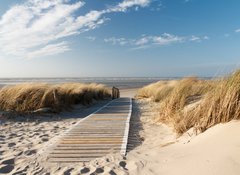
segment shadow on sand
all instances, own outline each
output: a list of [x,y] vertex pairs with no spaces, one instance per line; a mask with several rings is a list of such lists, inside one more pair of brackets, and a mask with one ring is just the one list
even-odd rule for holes
[[132,150],[140,145],[141,145],[144,140],[140,135],[140,131],[143,130],[142,124],[140,120],[141,113],[140,106],[136,101],[136,100],[133,99],[132,104],[132,114],[130,122],[129,138],[128,139],[127,152],[131,151]]

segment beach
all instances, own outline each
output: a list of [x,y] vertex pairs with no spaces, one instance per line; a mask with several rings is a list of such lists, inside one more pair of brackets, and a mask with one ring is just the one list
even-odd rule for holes
[[180,174],[178,175],[193,174],[199,175],[203,174],[210,175],[214,174],[223,175],[228,174],[235,175],[239,174],[240,170],[239,166],[240,162],[240,139],[237,133],[240,131],[240,122],[235,120],[225,124],[219,124],[209,129],[205,132],[197,135],[191,129],[179,138],[170,126],[163,124],[156,124],[152,122],[151,117],[157,116],[156,105],[145,100],[138,102],[141,113],[141,122],[142,128],[140,131],[140,137],[144,140],[140,146],[129,152],[127,156],[126,167],[129,173],[136,175],[140,174],[159,175],[157,174],[171,175]]
[[[118,173],[116,174],[126,173],[127,171],[121,164],[120,162],[125,162],[125,157],[119,154],[117,155],[106,155],[106,157],[95,160],[89,163],[67,164],[59,165],[61,164],[52,164],[47,161],[47,157],[48,149],[51,149],[54,144],[58,141],[59,137],[63,134],[83,118],[89,115],[109,102],[109,100],[105,100],[103,101],[99,101],[90,106],[76,105],[69,111],[64,111],[59,114],[49,113],[44,114],[20,115],[15,114],[9,118],[2,116],[0,119],[0,132],[1,130],[0,139],[0,173],[3,174],[55,174],[64,174],[68,173],[74,174],[78,174],[82,171],[89,169],[85,174],[90,174],[96,171],[101,171],[102,168],[107,175],[110,171]],[[121,97],[134,97],[136,93],[137,89],[124,89]]]
[[240,1],[166,0],[131,0],[103,1],[63,0],[12,0],[1,2],[0,11],[0,175],[200,175],[240,175],[240,56],[239,52],[240,34]]
[[[27,117],[25,116],[19,116],[9,120],[5,119],[1,119],[0,152],[0,174],[70,174],[76,175],[81,174],[113,174],[132,175],[144,174],[155,175],[162,174],[166,175],[185,174],[203,174],[210,175],[215,174],[224,175],[226,174],[235,175],[240,172],[240,146],[240,141],[239,137],[236,133],[240,132],[240,121],[234,121],[224,124],[219,124],[198,135],[191,129],[179,137],[174,131],[172,127],[162,123],[155,123],[153,119],[158,115],[159,105],[153,102],[149,99],[133,99],[133,109],[131,120],[131,128],[129,134],[138,140],[137,145],[134,139],[129,138],[128,142],[129,146],[126,157],[119,154],[109,154],[104,157],[93,160],[89,162],[65,164],[47,162],[47,156],[48,150],[57,142],[60,136],[77,122],[108,102],[109,101],[99,101],[90,106],[75,105],[73,110],[62,112],[59,114],[47,114]],[[137,88],[121,89],[121,97],[127,97],[134,98],[138,90]]]

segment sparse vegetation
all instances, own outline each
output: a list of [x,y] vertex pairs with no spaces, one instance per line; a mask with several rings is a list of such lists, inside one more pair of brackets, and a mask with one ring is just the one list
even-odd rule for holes
[[211,127],[216,124],[223,122],[227,122],[233,119],[240,119],[240,70],[238,70],[228,77],[225,78],[219,81],[218,82],[215,88],[211,90],[203,100],[201,104],[194,111],[190,111],[188,115],[192,118],[198,119],[197,124],[199,130],[204,131],[210,127]]
[[140,90],[136,97],[141,98],[150,98],[154,100],[159,102],[160,109],[158,118],[156,116],[156,122],[164,122],[174,127],[175,131],[179,134],[181,134],[185,132],[192,127],[200,131],[203,131],[216,124],[223,122],[227,122],[233,119],[240,119],[240,70],[227,77],[220,80],[202,80],[195,78],[185,78],[174,83],[169,90],[169,83],[163,82],[159,82],[152,85],[149,85]]
[[55,85],[45,84],[31,83],[26,84],[21,84],[13,86],[7,86],[0,89],[0,109],[6,111],[24,112],[23,113],[32,111],[37,110],[41,108],[50,108],[54,112],[59,112],[62,110],[70,108],[74,104],[79,104],[86,105],[90,104],[95,100],[99,100],[110,97],[110,92],[104,85],[100,84],[89,84],[71,83]]
[[173,90],[174,87],[177,82],[176,80],[171,80],[173,81],[161,81],[154,83],[151,84],[144,87],[139,90],[136,97],[140,99],[143,98],[150,98],[154,101],[157,102],[161,101],[166,97],[167,97],[169,93]]

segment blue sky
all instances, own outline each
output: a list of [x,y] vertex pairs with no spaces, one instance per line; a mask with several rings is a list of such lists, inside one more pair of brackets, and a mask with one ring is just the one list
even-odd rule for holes
[[127,76],[148,77],[187,76],[191,75],[204,76],[213,76],[220,75],[238,68],[240,63],[240,1],[236,0],[150,0],[125,0],[111,1],[103,0],[99,1],[93,0],[86,1],[72,0],[10,0],[1,2],[0,11],[0,77],[71,77],[94,76]]

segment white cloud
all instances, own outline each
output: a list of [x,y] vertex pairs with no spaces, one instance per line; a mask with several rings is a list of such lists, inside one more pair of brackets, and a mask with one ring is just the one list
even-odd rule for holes
[[173,43],[182,42],[184,39],[184,37],[181,37],[166,33],[165,33],[160,36],[156,36],[152,37],[152,39],[155,44],[164,45],[168,45]]
[[44,56],[51,55],[55,55],[61,53],[63,53],[67,51],[71,50],[67,44],[66,42],[62,42],[60,43],[54,44],[50,44],[43,47],[38,50],[33,51],[29,53],[27,53],[26,59],[28,59]]
[[81,16],[76,16],[75,12],[81,8],[86,3],[79,1],[72,3],[68,0],[27,0],[24,4],[12,6],[0,19],[0,50],[3,54],[15,56],[22,58],[31,58],[61,53],[70,50],[70,48],[66,42],[63,42],[64,38],[94,29],[104,23],[104,22],[109,19],[104,17],[105,14],[116,12],[123,12],[132,7],[146,7],[150,2],[150,0],[125,0],[114,6],[100,11],[92,10]]
[[200,37],[192,35],[189,40],[192,41],[201,41]]
[[149,37],[143,37],[139,39],[138,38],[135,42],[135,45],[144,45],[148,43],[150,39]]
[[122,46],[125,45],[129,44],[130,41],[124,38],[120,38],[110,37],[112,38],[108,38],[104,39],[104,42],[109,43],[113,44],[111,45],[116,45],[117,44]]
[[104,42],[109,43],[113,44],[111,45],[131,46],[135,49],[149,48],[150,46],[157,45],[163,46],[165,45],[169,45],[177,43],[182,43],[191,41],[192,42],[198,42],[202,40],[202,39],[207,40],[210,38],[207,36],[202,37],[194,36],[194,35],[190,37],[186,36],[179,36],[167,33],[163,33],[162,35],[154,36],[150,36],[144,35],[139,38],[135,39],[119,38],[117,38],[113,37],[104,39]]
[[91,41],[95,41],[96,39],[97,38],[92,36],[88,36],[85,38]]
[[235,32],[238,33],[240,32],[240,29],[236,29]]
[[127,10],[127,9],[135,6],[135,7],[139,6],[141,7],[145,7],[149,5],[151,1],[152,0],[124,0],[124,1],[118,4],[117,6],[107,9],[106,12],[121,12],[119,11],[123,12]]

